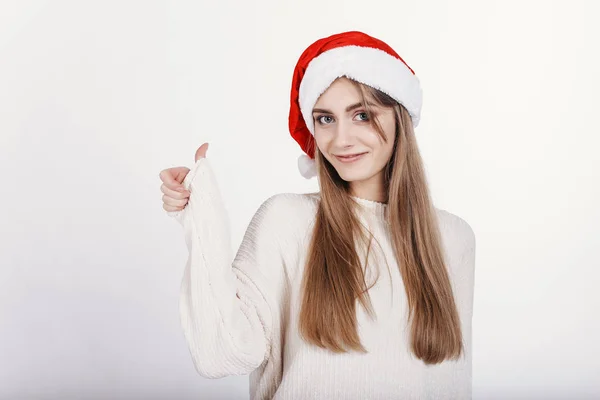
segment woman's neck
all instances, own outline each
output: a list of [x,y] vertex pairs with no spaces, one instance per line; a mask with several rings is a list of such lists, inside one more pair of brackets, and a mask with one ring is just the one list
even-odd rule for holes
[[367,180],[361,181],[352,181],[350,184],[350,194],[355,197],[362,199],[380,203],[387,203],[387,196],[384,190],[384,186],[380,179],[379,174]]

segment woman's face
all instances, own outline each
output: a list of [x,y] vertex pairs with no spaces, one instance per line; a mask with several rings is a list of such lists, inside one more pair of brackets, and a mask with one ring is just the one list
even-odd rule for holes
[[[315,130],[314,138],[319,149],[324,156],[334,167],[342,179],[351,182],[351,186],[358,195],[366,196],[373,191],[380,192],[383,184],[383,173],[393,151],[395,128],[394,112],[392,108],[383,108],[373,104],[372,108],[387,138],[387,143],[382,140],[375,129],[370,123],[366,110],[360,103],[360,91],[346,78],[342,77],[333,82],[325,92],[320,96],[313,109],[313,115]],[[357,159],[346,159],[341,156],[361,154]]]

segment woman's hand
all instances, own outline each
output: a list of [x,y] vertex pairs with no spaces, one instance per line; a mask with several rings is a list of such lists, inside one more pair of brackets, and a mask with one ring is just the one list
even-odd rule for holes
[[[183,210],[188,203],[190,192],[183,187],[182,183],[190,170],[189,168],[182,166],[180,167],[174,167],[162,170],[159,175],[160,178],[163,182],[160,189],[163,194],[163,209],[169,212]],[[208,147],[208,143],[203,143],[197,150],[195,156],[195,163],[201,158],[205,158]]]

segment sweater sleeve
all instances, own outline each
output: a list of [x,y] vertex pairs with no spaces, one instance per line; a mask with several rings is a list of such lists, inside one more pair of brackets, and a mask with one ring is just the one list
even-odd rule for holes
[[466,221],[462,220],[463,224],[463,249],[461,258],[460,259],[461,269],[463,276],[463,286],[462,290],[466,293],[466,310],[468,318],[471,319],[473,315],[474,297],[475,263],[476,265],[476,236],[471,226]]
[[274,313],[277,301],[273,295],[282,267],[277,243],[272,232],[266,225],[272,206],[273,197],[263,203],[252,219],[236,256],[232,254],[228,217],[213,173],[207,158],[200,158],[184,179],[183,185],[190,191],[190,198],[184,210],[167,213],[181,223],[189,253],[181,284],[179,305],[181,326],[196,369],[200,375],[209,378],[248,374],[263,364],[270,354]]

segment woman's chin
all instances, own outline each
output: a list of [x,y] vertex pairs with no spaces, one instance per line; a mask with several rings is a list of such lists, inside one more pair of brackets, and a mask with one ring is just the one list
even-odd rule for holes
[[338,174],[344,181],[351,182],[356,181],[360,181],[364,180],[368,178],[368,174],[364,170],[362,171],[341,170],[337,172],[339,173]]

